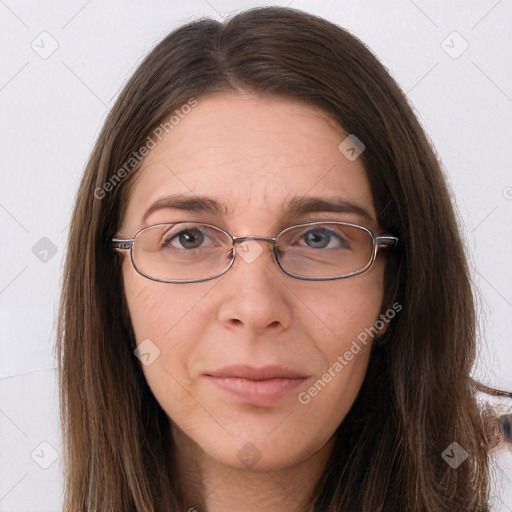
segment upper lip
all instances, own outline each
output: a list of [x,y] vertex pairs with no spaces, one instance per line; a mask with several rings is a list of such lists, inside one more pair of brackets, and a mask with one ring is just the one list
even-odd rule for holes
[[264,380],[282,378],[292,379],[307,378],[307,375],[299,371],[276,365],[271,365],[258,368],[240,364],[223,367],[206,373],[205,375],[220,378],[226,377],[239,378],[243,378],[251,380]]

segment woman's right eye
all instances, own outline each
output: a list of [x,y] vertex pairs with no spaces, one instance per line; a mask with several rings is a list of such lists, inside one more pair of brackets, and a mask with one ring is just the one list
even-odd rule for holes
[[171,246],[180,249],[198,249],[205,239],[205,234],[199,229],[184,229],[176,233],[169,233],[165,235],[162,245],[162,247],[167,247]]

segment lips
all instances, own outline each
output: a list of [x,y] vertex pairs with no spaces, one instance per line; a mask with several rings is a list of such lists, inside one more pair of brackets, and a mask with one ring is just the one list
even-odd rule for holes
[[258,381],[258,380],[279,379],[299,379],[306,378],[309,376],[303,372],[276,365],[272,365],[259,368],[252,367],[245,365],[230,365],[208,373],[206,375],[219,378],[224,377],[235,377]]
[[269,366],[258,368],[251,367],[244,365],[233,365],[209,372],[203,376],[210,384],[227,393],[230,397],[248,404],[262,406],[269,405],[286,396],[306,381],[309,377],[305,373],[295,370],[279,366]]

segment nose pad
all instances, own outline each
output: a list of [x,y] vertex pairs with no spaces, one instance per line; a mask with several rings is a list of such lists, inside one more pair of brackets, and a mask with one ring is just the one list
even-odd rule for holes
[[[241,241],[235,242],[235,251],[237,255],[247,263],[250,264],[257,260],[265,251],[265,242],[270,245],[269,250],[272,260],[279,268],[280,266],[276,252],[280,251],[275,247],[274,240],[272,239],[261,237],[248,237]],[[233,254],[231,250],[229,254]]]
[[237,255],[241,258],[247,263],[250,264],[260,257],[264,250],[262,243],[254,239],[247,239],[238,243],[235,249]]

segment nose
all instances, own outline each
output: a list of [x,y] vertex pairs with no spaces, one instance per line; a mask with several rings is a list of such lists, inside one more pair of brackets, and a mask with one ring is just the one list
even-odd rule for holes
[[272,251],[272,244],[268,243],[263,239],[248,239],[235,244],[235,260],[232,267],[216,288],[217,298],[219,302],[218,317],[220,322],[232,329],[248,329],[253,334],[261,334],[268,330],[275,332],[288,329],[292,321],[292,295],[284,281],[288,278],[279,268]]

